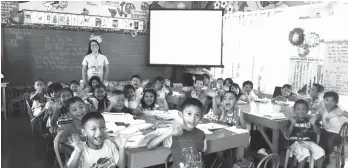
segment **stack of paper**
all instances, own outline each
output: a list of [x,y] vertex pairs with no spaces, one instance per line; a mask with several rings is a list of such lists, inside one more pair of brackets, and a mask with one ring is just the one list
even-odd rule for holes
[[256,99],[255,102],[266,103],[270,102],[269,101],[269,99],[265,98],[263,99]]
[[284,119],[287,117],[283,114],[285,113],[270,113],[263,116],[265,117],[273,120],[278,119]]
[[199,124],[195,127],[201,130],[206,134],[212,134],[214,133],[210,131],[210,130]]
[[238,134],[245,133],[249,133],[249,131],[245,129],[238,128],[235,126],[231,126],[233,127],[225,127],[225,129],[234,133]]
[[102,114],[106,122],[122,122],[128,124],[134,121],[133,116],[129,114],[125,113],[111,113],[106,112],[102,113]]

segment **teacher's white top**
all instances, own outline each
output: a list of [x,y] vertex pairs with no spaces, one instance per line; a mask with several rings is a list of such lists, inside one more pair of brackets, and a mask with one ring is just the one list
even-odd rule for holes
[[88,80],[93,76],[97,76],[102,80],[103,80],[104,66],[109,64],[109,62],[106,56],[101,54],[100,54],[96,57],[91,54],[87,55],[86,55],[83,60],[82,65],[86,65],[88,67],[87,70],[87,76]]

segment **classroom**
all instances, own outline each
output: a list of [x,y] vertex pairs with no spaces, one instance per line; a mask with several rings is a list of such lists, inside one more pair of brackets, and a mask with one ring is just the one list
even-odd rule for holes
[[261,167],[286,168],[348,168],[348,23],[348,2],[341,1],[96,1],[1,1],[1,168],[27,167],[32,168],[109,168],[113,167],[126,168],[257,168]]

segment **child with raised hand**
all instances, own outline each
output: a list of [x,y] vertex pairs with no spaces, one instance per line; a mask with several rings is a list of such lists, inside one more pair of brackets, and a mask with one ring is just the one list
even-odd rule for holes
[[138,106],[140,102],[141,96],[139,99],[137,96],[135,92],[135,89],[133,85],[126,85],[123,90],[124,93],[126,98],[125,104],[126,106],[127,107],[131,109],[136,109]]
[[[220,116],[219,121],[225,125],[234,126],[241,128],[246,129],[246,126],[242,110],[236,106],[238,99],[238,97],[236,93],[232,91],[226,91],[223,97],[222,103],[220,108],[216,103],[216,99],[215,101],[213,97],[213,111],[216,116]],[[216,96],[216,94],[210,93],[210,96]]]
[[126,164],[125,163],[125,145],[128,138],[122,138],[119,136],[115,138],[116,146],[107,136],[106,131],[105,120],[101,113],[95,112],[91,112],[82,117],[82,133],[86,140],[84,143],[79,136],[75,134],[69,138],[70,143],[75,148],[67,164],[67,168],[79,168],[102,167],[115,167],[124,168]]
[[160,98],[165,98],[169,95],[172,95],[173,93],[170,87],[170,86],[165,83],[165,79],[163,77],[159,76],[155,78],[155,88],[157,93],[157,97]]
[[277,95],[271,100],[274,104],[277,101],[283,101],[281,102],[292,101],[296,101],[297,97],[297,95],[296,94],[292,92],[292,86],[288,84],[286,84],[281,88],[281,92],[280,95]]
[[44,81],[41,79],[37,79],[34,84],[35,92],[31,94],[30,99],[33,102],[32,107],[33,115],[35,116],[37,116],[43,112],[45,111],[43,110],[47,101],[46,97],[45,96],[45,90]]
[[248,99],[243,97],[248,97],[250,101],[254,101],[258,99],[258,96],[254,93],[253,88],[253,83],[250,81],[247,81],[243,82],[243,90],[246,94],[244,96],[243,94],[241,99],[243,100],[244,99]]
[[303,168],[307,160],[307,158],[311,156],[315,161],[318,168],[322,168],[325,154],[324,150],[320,146],[315,143],[316,135],[320,135],[320,128],[316,124],[316,118],[309,115],[308,103],[304,100],[297,100],[294,105],[294,109],[295,117],[291,118],[291,122],[287,130],[287,136],[289,137],[291,145],[290,148],[290,155],[294,155],[299,163],[298,168]]
[[[197,125],[202,118],[202,103],[197,99],[191,98],[187,98],[181,106],[181,112],[179,113],[182,119],[179,124],[173,125],[164,131],[160,133],[160,135],[153,139],[148,143],[147,147],[151,149],[155,147],[163,141],[165,140],[164,144],[171,149],[172,156],[173,160],[173,168],[190,167],[194,167],[201,168],[205,167],[202,153],[207,149],[207,145],[204,132],[196,128]],[[187,157],[188,154],[195,157]]]
[[112,103],[112,106],[108,107],[112,109],[108,110],[105,111],[110,111],[112,113],[125,113],[134,114],[138,114],[141,112],[138,110],[133,110],[125,106],[125,102],[126,100],[124,92],[119,90],[112,91],[113,95],[110,99]]
[[322,85],[318,84],[314,83],[316,84],[313,84],[310,90],[310,98],[305,100],[307,101],[309,106],[309,110],[313,113],[316,113],[318,110],[324,106],[322,98],[320,96],[324,90],[324,87]]
[[110,105],[111,107],[112,105],[110,101],[107,96],[106,90],[106,86],[102,84],[97,84],[93,89],[93,97],[88,99],[87,101],[91,104],[91,111],[94,112],[108,112],[107,109],[110,109]]
[[317,119],[322,120],[322,125],[323,129],[321,130],[320,143],[319,143],[321,147],[325,150],[326,158],[325,162],[328,163],[330,158],[330,156],[333,151],[334,146],[338,145],[342,143],[341,141],[342,139],[340,135],[339,134],[340,129],[342,126],[344,122],[348,122],[348,112],[344,111],[337,105],[339,101],[339,97],[337,93],[332,91],[331,91],[324,93],[324,107],[323,107],[318,110]]
[[238,84],[236,83],[232,83],[231,89],[229,89],[237,94],[237,98],[238,102],[236,103],[250,103],[250,101],[249,97],[245,91],[241,89],[240,88]]
[[149,80],[144,80],[142,83],[141,78],[140,76],[136,74],[137,75],[133,75],[131,78],[131,84],[134,88],[136,97],[138,98],[136,99],[141,99],[143,91],[145,85],[149,83]]
[[68,88],[64,88],[60,90],[60,99],[56,99],[55,103],[55,107],[56,107],[51,119],[50,124],[51,122],[52,126],[58,125],[59,126],[66,124],[68,124],[72,122],[72,119],[66,108],[67,102],[69,99],[73,97],[73,92]]
[[203,78],[201,77],[199,77],[195,79],[194,86],[192,89],[187,88],[187,89],[182,88],[185,93],[187,98],[194,98],[199,99],[200,95],[203,93],[202,89],[204,85],[203,84]]
[[151,110],[155,110],[168,111],[169,109],[166,101],[165,98],[158,98],[155,89],[151,88],[146,88],[144,91],[143,95],[140,101],[140,108],[142,111]]

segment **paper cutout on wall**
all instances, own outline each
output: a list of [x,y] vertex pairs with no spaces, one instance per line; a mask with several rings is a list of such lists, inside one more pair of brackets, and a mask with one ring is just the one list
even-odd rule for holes
[[43,2],[43,4],[46,8],[47,6],[47,11],[51,11],[53,7],[57,9],[57,10],[60,9],[62,10],[68,6],[68,1],[45,1],[47,2]]

